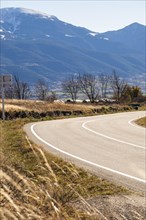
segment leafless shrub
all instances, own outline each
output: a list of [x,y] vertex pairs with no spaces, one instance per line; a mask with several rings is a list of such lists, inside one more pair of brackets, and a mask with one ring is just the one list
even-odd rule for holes
[[126,84],[125,80],[121,79],[120,76],[115,72],[117,71],[113,71],[113,73],[110,78],[111,87],[113,91],[113,95],[116,100],[117,103],[121,103],[120,102],[123,96],[124,95],[127,88],[127,82]]
[[81,90],[83,94],[85,94],[92,104],[93,103],[97,100],[97,99],[99,96],[99,91],[97,78],[93,75],[88,73],[82,75],[79,75],[78,81],[79,80],[80,91]]
[[35,88],[35,96],[40,100],[46,100],[47,99],[49,90],[48,85],[44,80],[40,80],[36,83]]
[[71,98],[73,102],[76,102],[78,93],[79,91],[79,84],[78,77],[75,75],[70,76],[67,80],[65,80],[62,84],[62,88],[64,92],[68,94]]

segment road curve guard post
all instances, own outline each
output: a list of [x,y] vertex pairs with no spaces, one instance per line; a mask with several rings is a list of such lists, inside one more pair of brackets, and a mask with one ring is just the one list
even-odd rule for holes
[[11,87],[12,83],[12,75],[10,74],[1,74],[0,77],[0,86],[2,101],[2,118],[4,122],[5,118],[5,105],[4,101],[5,97],[5,88],[7,88]]

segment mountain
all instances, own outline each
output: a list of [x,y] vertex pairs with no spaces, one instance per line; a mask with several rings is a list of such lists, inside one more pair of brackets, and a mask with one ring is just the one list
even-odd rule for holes
[[121,76],[126,77],[137,76],[145,72],[145,47],[142,46],[146,43],[144,39],[146,27],[139,24],[133,24],[120,30],[116,31],[101,33],[94,32],[85,28],[76,26],[59,20],[57,17],[41,13],[33,10],[21,8],[0,8],[1,18],[0,22],[1,24],[0,30],[1,44],[1,74],[8,73],[19,75],[21,79],[33,83],[39,79],[43,78],[52,84],[61,81],[70,74],[75,73],[82,73],[89,72],[95,74],[101,72],[111,73],[115,68]]
[[146,28],[145,26],[138,23],[134,23],[129,25],[124,28],[117,31],[110,31],[103,33],[103,36],[105,36],[111,40],[117,42],[119,42],[131,48],[133,48],[143,53],[145,52],[146,44]]

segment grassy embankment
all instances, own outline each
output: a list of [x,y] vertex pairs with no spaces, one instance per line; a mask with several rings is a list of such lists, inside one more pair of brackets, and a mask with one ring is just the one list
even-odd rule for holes
[[[40,118],[51,117],[51,118],[55,116],[72,116],[70,117],[77,116],[83,116],[101,114],[112,113],[117,112],[128,111],[132,110],[132,107],[124,105],[123,106],[119,105],[105,106],[107,105],[100,105],[94,104],[96,105],[84,104],[74,104],[54,103],[50,103],[42,101],[26,100],[6,100],[5,108],[6,112],[6,119],[25,118],[27,118],[31,116],[38,119]],[[0,115],[1,113],[1,108],[0,110]]]
[[[129,191],[120,186],[117,186],[103,179],[93,175],[83,170],[48,153],[44,153],[41,148],[31,142],[27,139],[23,130],[23,125],[37,119],[27,118],[25,119],[21,119],[9,120],[4,122],[0,121],[1,141],[0,139],[1,151],[1,165],[2,169],[1,176],[1,195],[0,199],[1,205],[1,215],[2,219],[37,219],[60,220],[67,219],[65,220],[92,219],[104,219],[104,216],[96,209],[91,207],[86,201],[87,198],[93,197],[99,195],[118,195],[129,194]],[[23,101],[23,104],[19,103],[19,107],[27,108]],[[42,108],[42,102],[41,105],[35,108]],[[76,203],[80,204],[78,208],[75,205]],[[31,108],[28,102],[28,108]],[[79,209],[80,206],[83,209]]]
[[146,117],[145,117],[138,119],[136,122],[137,124],[141,126],[146,127]]

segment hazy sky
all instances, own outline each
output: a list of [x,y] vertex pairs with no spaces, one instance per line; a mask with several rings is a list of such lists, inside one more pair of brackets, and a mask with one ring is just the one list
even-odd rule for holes
[[21,7],[38,10],[46,13],[50,15],[56,15],[59,19],[75,25],[85,27],[93,31],[102,32],[110,30],[114,30],[122,28],[134,22],[139,22],[137,23],[145,24],[146,16],[145,10],[146,4],[146,0],[93,0],[95,1],[89,0],[68,0],[64,1],[60,0],[51,0],[53,1],[47,0],[19,0],[15,1],[11,0],[1,0],[1,8],[8,7]]

